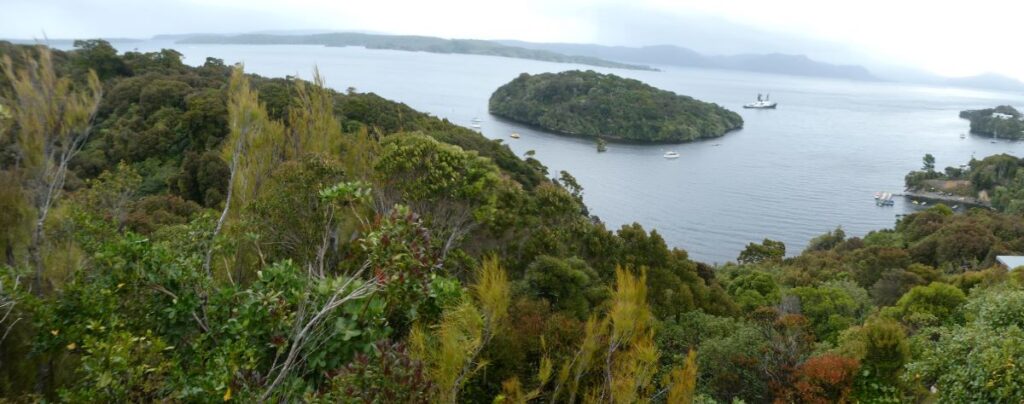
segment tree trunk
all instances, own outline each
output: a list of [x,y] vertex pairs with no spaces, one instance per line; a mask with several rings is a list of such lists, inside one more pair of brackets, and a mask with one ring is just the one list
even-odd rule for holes
[[15,263],[15,258],[13,245],[9,244],[5,246],[5,252],[6,264],[11,268],[15,267],[16,261]]
[[224,209],[218,220],[211,239],[211,244],[205,257],[203,266],[208,276],[212,279],[211,262],[214,244],[216,238],[222,230],[223,225],[226,220],[230,208],[232,197],[234,180],[237,169],[236,161],[233,157],[233,162],[230,174]]
[[41,254],[41,245],[43,241],[44,233],[44,226],[45,216],[42,216],[37,219],[28,248],[29,261],[30,265],[34,270],[33,282],[32,283],[33,294],[38,297],[43,297],[43,287],[44,265]]

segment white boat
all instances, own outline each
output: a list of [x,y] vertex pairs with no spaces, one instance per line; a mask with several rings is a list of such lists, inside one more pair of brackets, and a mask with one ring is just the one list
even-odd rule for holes
[[744,105],[743,108],[750,109],[775,109],[778,103],[770,101],[770,93],[763,97],[761,94],[758,94],[756,102],[749,103]]
[[510,137],[514,139],[519,139],[520,137],[520,135],[516,132],[514,132],[510,134]]
[[894,206],[894,202],[892,193],[886,192],[879,192],[875,194],[876,206]]
[[472,124],[471,127],[475,129],[480,129],[481,127],[481,125],[479,124]]
[[667,151],[663,156],[664,158],[669,159],[675,159],[680,157],[680,154],[674,151]]
[[473,117],[475,118],[472,118],[472,122],[477,123],[481,122],[481,119],[477,117]]

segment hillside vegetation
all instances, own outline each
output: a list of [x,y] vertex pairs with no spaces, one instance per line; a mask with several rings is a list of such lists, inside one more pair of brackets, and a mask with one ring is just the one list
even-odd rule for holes
[[652,87],[639,81],[591,71],[567,71],[534,75],[524,74],[497,89],[490,98],[489,109],[492,114],[519,122],[535,125],[553,132],[578,136],[595,137],[611,140],[646,143],[677,143],[721,136],[728,132],[742,127],[743,121],[739,115],[720,106]]
[[734,262],[716,268],[691,260],[685,251],[669,247],[658,233],[634,224],[610,230],[587,213],[580,186],[569,172],[552,177],[538,160],[517,158],[508,148],[476,133],[371,94],[327,90],[317,73],[312,81],[260,78],[214,58],[190,68],[175,51],[119,54],[103,41],[84,41],[69,53],[0,43],[0,135],[0,402],[307,402],[340,403],[719,402],[1019,402],[1024,400],[1024,373],[1013,370],[1024,358],[1024,281],[1022,272],[994,266],[996,255],[1024,252],[1024,217],[979,209],[957,216],[942,205],[903,217],[893,228],[849,238],[840,227],[813,239],[805,251],[787,256],[786,245],[773,239],[747,245]]
[[960,112],[960,117],[970,121],[970,129],[971,133],[1007,139],[1019,139],[1024,138],[1024,114],[1023,114],[1011,106],[1004,105],[992,108],[977,110],[967,110]]

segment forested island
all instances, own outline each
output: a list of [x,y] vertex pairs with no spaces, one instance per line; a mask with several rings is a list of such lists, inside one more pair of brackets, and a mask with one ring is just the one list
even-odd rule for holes
[[961,111],[959,117],[970,121],[970,129],[971,133],[1007,139],[1019,139],[1024,138],[1024,115],[1012,106],[1004,105],[993,108]]
[[308,45],[312,44],[337,47],[348,46],[360,46],[369,49],[387,49],[392,50],[481,55],[507,57],[561,63],[569,63],[636,70],[658,70],[648,66],[617,62],[590,56],[580,56],[549,51],[502,44],[494,41],[467,39],[449,39],[425,36],[369,34],[361,33],[324,33],[326,34],[296,35],[246,34],[238,35],[190,35],[176,41],[183,44],[247,44],[260,45],[279,44]]
[[524,73],[495,91],[489,101],[489,113],[511,120],[536,126],[557,133],[618,141],[644,143],[676,143],[723,136],[727,132],[743,127],[743,120],[738,114],[717,105],[656,88],[637,80],[589,71],[568,71],[533,75]]
[[[118,53],[104,41],[84,41],[68,52],[0,43],[0,299],[0,402],[180,402],[467,403],[960,402],[1019,402],[1024,400],[1024,373],[1014,370],[1024,357],[1024,271],[997,266],[995,255],[1024,253],[1024,216],[983,210],[956,215],[942,205],[901,218],[894,228],[851,238],[838,228],[813,239],[805,251],[787,256],[786,245],[769,239],[747,245],[734,262],[715,267],[698,262],[636,223],[611,230],[587,213],[580,186],[569,172],[551,173],[536,159],[521,159],[498,141],[372,94],[325,89],[322,79],[264,78],[213,58],[196,67],[186,66],[176,51]],[[1019,160],[996,156],[970,173],[1005,183],[1021,169]]]

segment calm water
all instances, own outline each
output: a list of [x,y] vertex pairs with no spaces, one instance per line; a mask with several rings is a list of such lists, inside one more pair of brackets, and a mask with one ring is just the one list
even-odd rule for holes
[[[919,167],[924,153],[933,153],[939,167],[966,163],[971,157],[1006,152],[1022,156],[1024,144],[971,136],[959,138],[969,125],[957,117],[958,111],[1004,104],[1024,106],[1022,95],[885,83],[869,83],[667,67],[661,72],[630,71],[492,57],[304,46],[182,45],[154,42],[115,44],[120,50],[151,50],[170,46],[185,54],[187,64],[201,64],[207,55],[245,64],[247,71],[269,76],[297,75],[308,78],[316,64],[332,87],[342,90],[350,86],[395,100],[468,127],[473,117],[480,117],[484,136],[504,139],[518,155],[533,149],[555,177],[560,169],[570,171],[584,187],[586,204],[612,228],[636,221],[661,233],[670,245],[686,249],[694,259],[720,263],[734,259],[746,243],[767,237],[784,241],[791,256],[802,250],[810,238],[841,225],[849,235],[862,235],[871,230],[892,227],[896,215],[913,209],[909,201],[897,200],[895,207],[876,208],[871,195],[878,191],[900,192],[906,172]],[[716,103],[741,113],[746,128],[714,140],[671,146],[610,145],[606,153],[598,154],[592,141],[561,137],[500,120],[487,114],[487,101],[493,90],[523,72],[538,73],[583,68],[636,78],[654,86]],[[781,105],[774,111],[742,110],[740,106],[766,91]],[[661,155],[669,149],[682,154],[680,159],[666,160]],[[512,131],[522,134],[518,141],[507,137]]]

